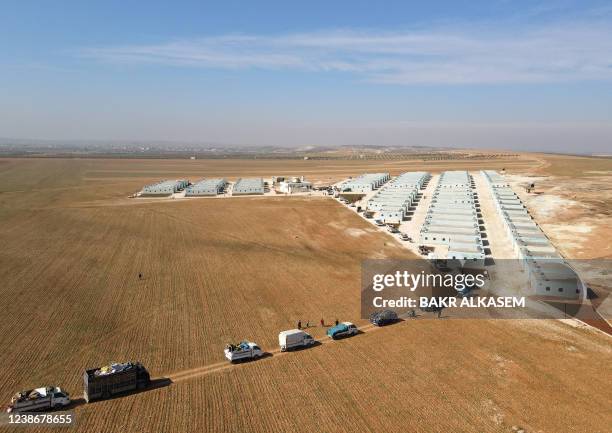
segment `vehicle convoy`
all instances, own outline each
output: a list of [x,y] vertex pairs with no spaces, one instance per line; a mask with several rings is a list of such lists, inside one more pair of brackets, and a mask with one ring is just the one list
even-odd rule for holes
[[264,353],[256,343],[245,341],[243,341],[237,344],[228,344],[224,351],[225,357],[231,362],[235,362],[241,360],[252,359],[256,359],[261,357]]
[[349,322],[343,322],[328,329],[327,334],[330,338],[335,339],[352,336],[358,334],[358,329],[353,323]]
[[124,363],[112,363],[107,366],[86,370],[83,375],[84,383],[84,397],[87,402],[102,399],[108,399],[114,395],[145,388],[150,385],[150,377],[149,373],[141,363],[126,362]]
[[47,386],[19,392],[11,398],[11,402],[7,409],[7,412],[27,412],[48,410],[68,406],[71,401],[68,393],[64,391],[59,387],[51,386]]
[[389,310],[383,310],[385,311],[374,312],[370,317],[370,322],[376,326],[382,326],[396,322],[398,318],[397,314],[393,311]]
[[301,347],[307,347],[315,344],[315,340],[313,339],[311,335],[301,330],[293,329],[294,330],[281,331],[279,334],[279,345],[282,352],[293,349]]

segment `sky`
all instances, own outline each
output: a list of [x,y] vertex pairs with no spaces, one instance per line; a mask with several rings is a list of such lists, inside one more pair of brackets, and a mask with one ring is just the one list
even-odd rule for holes
[[168,141],[237,145],[328,146],[339,145],[448,146],[587,153],[609,153],[612,148],[612,4],[608,1],[387,1],[240,1],[61,1],[2,0],[0,9],[0,137],[14,139]]

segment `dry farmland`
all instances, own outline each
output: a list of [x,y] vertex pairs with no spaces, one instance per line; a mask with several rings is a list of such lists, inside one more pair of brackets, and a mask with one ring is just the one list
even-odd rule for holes
[[[3,300],[0,304],[0,400],[5,403],[16,390],[47,384],[63,385],[77,399],[81,393],[82,370],[112,361],[141,360],[155,377],[171,378],[175,383],[138,394],[75,407],[79,432],[194,432],[356,432],[415,431],[511,432],[514,425],[531,432],[606,432],[612,424],[611,338],[589,327],[556,321],[410,320],[380,330],[365,326],[363,335],[289,354],[274,353],[261,361],[233,366],[223,362],[222,349],[227,342],[248,337],[270,351],[277,348],[277,331],[294,327],[296,321],[347,320],[366,325],[359,317],[360,261],[365,258],[412,257],[405,248],[333,200],[319,197],[176,200],[140,200],[125,198],[146,183],[160,178],[218,176],[228,177],[294,174],[325,183],[368,170],[389,170],[393,175],[406,170],[505,169],[517,175],[554,168],[543,156],[523,155],[513,158],[485,161],[305,161],[37,159],[0,159],[0,288]],[[317,326],[308,331],[321,338],[325,330]]]

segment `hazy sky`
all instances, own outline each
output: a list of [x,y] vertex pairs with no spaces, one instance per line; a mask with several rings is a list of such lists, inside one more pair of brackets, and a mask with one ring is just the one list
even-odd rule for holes
[[343,144],[464,146],[583,152],[609,152],[612,147],[612,6],[610,2],[568,1],[547,2],[523,1],[374,2],[368,1],[234,2],[80,1],[40,2],[19,0],[2,2],[0,25],[0,137],[52,139],[167,140],[245,144],[288,145],[324,145]]

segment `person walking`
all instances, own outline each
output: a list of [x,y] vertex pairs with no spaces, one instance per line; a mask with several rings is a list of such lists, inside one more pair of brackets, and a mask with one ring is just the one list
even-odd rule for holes
[[320,321],[321,327],[324,327],[325,326],[323,317]]
[[139,280],[142,280],[143,276],[142,273],[139,273],[138,276]]
[[301,320],[298,320],[297,324],[297,328],[300,330],[302,329],[301,322]]
[[335,326],[338,326],[339,322],[338,319],[335,319]]

